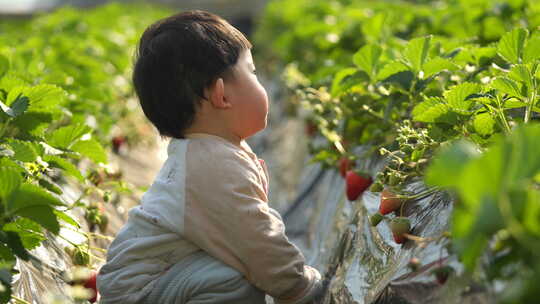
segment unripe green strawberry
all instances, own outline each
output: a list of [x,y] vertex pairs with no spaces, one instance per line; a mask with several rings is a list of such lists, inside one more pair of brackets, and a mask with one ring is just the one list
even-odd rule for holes
[[389,177],[389,184],[390,186],[394,186],[398,185],[401,181],[401,177],[397,174],[399,173],[391,173]]
[[376,182],[371,185],[369,190],[372,192],[381,192],[384,188],[383,184],[379,182]]
[[374,213],[376,214],[372,214],[369,219],[370,221],[371,226],[376,226],[381,222],[384,217],[383,215],[379,213]]
[[409,233],[410,229],[410,220],[406,217],[397,217],[393,219],[392,219],[390,223],[390,228],[392,232],[393,236],[394,239],[396,243],[401,244],[405,242],[406,241],[406,237],[404,235],[405,233]]
[[71,251],[72,255],[71,257],[74,265],[87,266],[90,264],[90,255],[87,248],[83,246],[77,246]]
[[87,177],[96,187],[104,181],[104,178],[102,174],[97,170],[92,170]]
[[111,192],[107,191],[105,191],[103,195],[103,198],[104,202],[109,202],[111,198],[111,194],[112,196]]
[[109,220],[108,216],[104,213],[102,214],[100,214],[100,222],[98,225],[99,229],[101,233],[105,233],[107,229],[109,221]]
[[85,218],[89,227],[89,229],[91,232],[95,231],[95,227],[100,224],[100,216],[98,208],[90,206],[86,211],[85,214]]

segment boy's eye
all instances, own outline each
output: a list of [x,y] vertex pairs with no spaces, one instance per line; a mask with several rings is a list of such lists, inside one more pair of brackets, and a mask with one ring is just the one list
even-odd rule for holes
[[255,74],[256,74],[256,70],[251,71]]

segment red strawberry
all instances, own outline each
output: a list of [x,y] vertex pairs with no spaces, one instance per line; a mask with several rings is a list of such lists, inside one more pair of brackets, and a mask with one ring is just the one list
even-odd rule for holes
[[316,124],[310,121],[307,121],[305,127],[305,131],[308,136],[311,137],[315,136],[318,130],[318,128]]
[[365,174],[359,174],[351,170],[346,172],[346,191],[347,197],[349,201],[354,201],[371,185],[372,181],[371,177]]
[[344,179],[346,176],[347,171],[351,169],[355,163],[348,158],[344,156],[345,157],[340,158],[339,163],[339,170],[340,174]]
[[112,138],[112,142],[113,148],[114,153],[118,154],[121,147],[126,141],[126,137],[124,136],[116,136]]
[[92,303],[96,302],[97,298],[97,293],[98,295],[96,280],[97,272],[93,271],[92,272],[89,278],[86,279],[83,286],[88,289],[92,289],[94,293],[93,297],[90,299],[88,300]]
[[392,191],[387,188],[386,188],[382,191],[381,196],[381,200],[379,208],[379,212],[384,215],[385,215],[400,208],[402,204],[405,201],[401,198],[398,198]]
[[404,234],[409,232],[410,230],[410,220],[406,217],[397,217],[393,219],[392,219],[390,223],[390,228],[392,232],[393,236],[394,239],[396,243],[401,244],[405,242],[407,240]]
[[446,282],[448,278],[454,271],[454,269],[450,266],[446,265],[434,269],[432,272],[435,276],[437,281],[440,285],[442,285]]

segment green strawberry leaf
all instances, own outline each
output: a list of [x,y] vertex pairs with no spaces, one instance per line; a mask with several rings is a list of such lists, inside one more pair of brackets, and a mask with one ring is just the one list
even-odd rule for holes
[[[518,64],[518,65],[513,66],[508,74],[509,77],[514,80],[526,84],[528,91],[532,90],[533,85],[532,80],[533,82],[533,75],[531,71],[527,65],[522,64]],[[526,97],[530,94],[526,93]]]
[[30,142],[14,139],[10,139],[7,143],[15,153],[14,156],[15,159],[24,162],[32,162],[36,160],[38,155],[37,154],[32,144],[28,143]]
[[25,115],[20,115],[13,120],[11,124],[12,124],[18,128],[23,132],[26,132],[32,135],[40,137],[44,135],[46,129],[50,124],[53,120],[53,115],[49,112],[44,112],[28,111],[23,114]]
[[453,63],[449,60],[444,58],[438,57],[432,59],[425,63],[423,70],[424,72],[423,78],[428,78],[441,72],[446,70],[447,71],[454,71],[460,69],[457,65]]
[[77,141],[84,135],[88,133],[93,129],[85,125],[81,124],[76,124],[74,125],[70,125],[62,127],[52,132],[48,137],[48,144],[56,148],[64,149],[68,149]]
[[383,66],[383,67],[379,72],[377,75],[376,79],[379,80],[383,80],[387,79],[392,76],[405,71],[409,71],[409,67],[403,63],[399,61],[392,61]]
[[0,108],[4,113],[13,118],[18,116],[26,111],[29,105],[28,98],[24,96],[18,96],[11,106],[11,107],[8,106],[0,101]]
[[39,246],[46,238],[43,233],[43,229],[41,225],[27,218],[19,217],[13,222],[5,224],[3,230],[6,231],[11,231],[15,232],[20,236],[22,243],[26,249],[31,250]]
[[422,102],[415,106],[412,113],[414,121],[433,123],[440,122],[444,122],[452,124],[454,121],[449,114],[451,109],[448,106],[441,98],[433,97]]
[[52,108],[57,106],[61,104],[65,101],[68,93],[61,88],[57,86],[49,84],[41,84],[39,85],[30,87],[26,86],[20,86],[16,87],[9,91],[8,97],[6,103],[7,105],[11,105],[16,99],[20,95],[25,96],[30,100],[29,110],[38,110]]
[[83,155],[89,158],[96,163],[106,163],[108,158],[106,153],[101,144],[94,139],[88,140],[80,140],[71,146],[71,150],[78,152]]
[[79,222],[74,218],[67,214],[67,212],[62,211],[55,209],[53,211],[57,218],[77,228],[80,228],[81,226]]
[[55,234],[58,234],[60,227],[58,219],[54,213],[54,208],[46,205],[34,205],[32,206],[16,210],[18,211],[15,213],[20,216],[28,218],[38,223],[48,230]]
[[22,178],[19,172],[11,168],[7,167],[0,167],[0,201],[5,202],[10,195],[14,192],[18,190],[22,182]]
[[26,183],[22,183],[18,189],[18,190],[13,192],[8,200],[7,211],[11,212],[16,213],[21,209],[31,208],[37,206],[64,206],[65,204],[59,199],[48,192],[44,189],[38,186],[31,184]]
[[513,97],[522,97],[521,95],[521,91],[518,84],[513,80],[506,77],[497,77],[492,81],[491,86],[491,87],[499,91],[504,94],[506,94]]
[[58,156],[54,155],[49,155],[47,154],[43,156],[43,160],[48,163],[49,163],[50,166],[64,170],[64,174],[65,173],[72,176],[76,178],[81,182],[83,182],[84,178],[77,167],[68,160]]
[[2,89],[6,91],[6,92],[10,92],[12,90],[16,87],[25,86],[29,84],[24,80],[10,73],[9,73],[4,76],[4,77],[0,78],[0,89]]
[[528,41],[524,49],[523,54],[523,62],[526,63],[530,63],[536,61],[539,57],[540,59],[540,36],[536,35],[536,36],[531,37]]
[[429,185],[437,185],[445,187],[456,187],[458,181],[463,173],[463,170],[470,160],[474,159],[481,156],[480,150],[469,141],[461,140],[451,144],[451,145],[443,148],[438,151],[435,156],[432,163],[426,171],[425,180]]
[[417,38],[410,40],[407,46],[404,51],[404,56],[407,60],[415,72],[419,72],[423,67],[428,57],[432,35],[423,37]]
[[0,157],[0,168],[4,168],[16,171],[17,172],[22,175],[23,174],[27,171],[26,170],[23,166],[16,162],[11,158],[4,157]]
[[4,56],[0,54],[0,78],[1,78],[6,74],[9,69],[9,60]]
[[449,90],[444,92],[444,95],[448,104],[452,109],[460,112],[469,110],[472,103],[472,101],[469,97],[474,94],[481,93],[481,85],[474,83],[462,83],[453,87]]
[[382,53],[381,47],[377,45],[364,45],[358,52],[354,54],[353,58],[353,62],[361,69],[367,73],[372,80],[377,73],[379,65],[379,60]]
[[2,230],[1,232],[0,230],[0,241],[8,245],[9,249],[18,257],[24,260],[28,260],[29,258],[28,252],[25,248],[18,233],[11,231],[6,231]]
[[[331,93],[333,96],[337,96],[348,89],[360,82],[358,78],[358,69],[354,68],[345,68],[345,69],[338,71],[333,79]],[[361,73],[365,75],[362,71]]]
[[500,40],[498,44],[497,50],[499,55],[509,62],[516,64],[520,63],[523,52],[526,39],[528,35],[528,30],[521,28],[516,28],[509,32],[504,35]]
[[526,203],[523,214],[524,214],[523,223],[527,230],[533,233],[538,237],[540,237],[540,204],[537,203],[540,202],[540,192],[529,189],[527,193],[527,198]]

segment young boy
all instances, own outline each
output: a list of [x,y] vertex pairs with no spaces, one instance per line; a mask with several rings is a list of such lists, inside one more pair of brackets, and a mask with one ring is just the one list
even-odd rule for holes
[[251,53],[251,44],[240,32],[220,17],[203,11],[188,11],[161,20],[150,26],[141,37],[133,75],[133,82],[144,113],[162,135],[171,138],[168,148],[168,157],[149,190],[143,195],[141,205],[130,209],[128,220],[108,249],[107,262],[100,270],[97,281],[102,303],[200,304],[233,303],[258,304],[265,303],[265,294],[270,294],[278,304],[297,304],[310,303],[322,289],[321,276],[317,270],[307,265],[301,252],[284,235],[285,227],[279,214],[268,205],[268,176],[264,162],[255,155],[244,140],[266,127],[268,101],[266,92],[257,79]]

